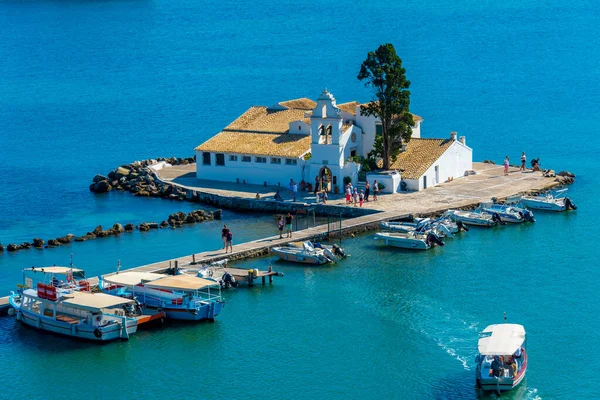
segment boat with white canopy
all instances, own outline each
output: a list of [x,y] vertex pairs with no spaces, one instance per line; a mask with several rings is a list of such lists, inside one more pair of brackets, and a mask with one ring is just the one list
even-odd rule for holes
[[9,303],[15,309],[17,319],[24,324],[41,330],[83,339],[98,341],[107,341],[119,339],[128,339],[130,335],[136,332],[140,321],[145,322],[153,317],[142,316],[138,306],[134,300],[98,293],[83,292],[72,289],[64,289],[38,282],[35,289],[25,289],[20,292],[10,296]]
[[452,220],[458,223],[459,222],[466,225],[489,227],[495,226],[502,222],[498,214],[490,214],[482,212],[471,211],[451,210],[447,210],[444,216],[446,216]]
[[399,248],[415,250],[429,250],[437,245],[444,246],[444,244],[436,234],[432,231],[430,231],[423,233],[413,231],[411,232],[379,232],[375,234],[374,239],[382,241],[385,245]]
[[128,298],[136,298],[144,308],[157,309],[162,310],[167,318],[173,319],[198,321],[203,320],[213,320],[220,313],[223,306],[223,301],[221,295],[221,288],[218,282],[184,274],[172,276],[153,273],[131,271],[101,276],[99,286],[103,292]]
[[514,223],[531,222],[535,222],[534,216],[532,212],[526,209],[518,207],[514,205],[507,204],[493,203],[481,203],[479,207],[480,210],[491,215],[497,214],[502,222]]
[[478,343],[478,355],[476,359],[476,385],[484,390],[501,392],[511,390],[521,382],[525,376],[527,368],[527,355],[524,345],[526,332],[522,325],[505,323],[487,326],[481,333]]
[[564,189],[553,192],[549,191],[544,194],[536,195],[525,195],[520,198],[521,204],[528,208],[551,211],[555,211],[576,210],[577,208],[575,204],[571,201],[569,197],[566,197],[566,193],[567,189]]

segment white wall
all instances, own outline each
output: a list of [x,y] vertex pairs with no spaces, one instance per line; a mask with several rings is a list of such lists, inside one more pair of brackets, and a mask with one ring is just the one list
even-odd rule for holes
[[[363,142],[362,147],[362,154],[365,158],[368,153],[372,150],[376,134],[376,124],[380,122],[380,119],[373,116],[366,116],[360,115],[360,107],[357,105],[356,124],[362,129],[363,133],[362,138]],[[412,137],[417,138],[421,138],[421,121],[417,121],[412,129]]]
[[[203,152],[198,151],[196,155],[196,175],[198,179],[202,179],[231,182],[237,182],[237,178],[241,183],[244,179],[248,184],[254,184],[263,185],[266,180],[268,186],[275,186],[279,183],[283,186],[287,188],[290,179],[300,182],[302,178],[302,165],[304,161],[301,159],[297,159],[297,165],[286,165],[286,158],[281,157],[281,164],[271,164],[271,157],[267,157],[267,163],[255,163],[255,155],[247,155],[251,157],[251,162],[241,162],[243,154],[237,155],[238,161],[230,161],[229,154],[225,153],[225,166],[217,166],[215,153],[211,153],[211,165],[203,165]],[[305,179],[310,179],[310,175],[306,175],[307,170],[305,170]]]

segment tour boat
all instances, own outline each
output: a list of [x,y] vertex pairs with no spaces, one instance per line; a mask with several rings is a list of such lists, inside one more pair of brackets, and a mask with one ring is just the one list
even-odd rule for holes
[[456,222],[460,222],[466,225],[480,226],[489,227],[494,226],[501,222],[500,217],[496,213],[492,214],[485,213],[481,212],[469,211],[452,210],[448,210],[444,215]]
[[525,328],[521,325],[504,323],[487,326],[483,331],[478,342],[478,354],[476,360],[476,385],[486,391],[495,391],[499,392],[511,390],[519,384],[525,376],[527,368],[527,354],[524,347],[525,337]]
[[73,289],[81,291],[90,291],[90,285],[89,281],[85,280],[85,274],[83,270],[75,268],[71,266],[67,267],[61,266],[51,266],[47,267],[34,267],[23,269],[23,284],[19,287],[24,288],[33,288],[39,283],[50,284],[53,286],[64,289]]
[[383,241],[388,246],[407,249],[422,250],[428,250],[434,247],[435,245],[444,246],[444,244],[434,232],[429,231],[425,233],[413,232],[380,232],[376,233],[374,239]]
[[531,222],[535,222],[534,216],[532,212],[526,209],[507,204],[491,203],[482,203],[479,208],[484,212],[492,215],[497,214],[502,222],[514,223]]
[[78,338],[96,341],[108,341],[118,339],[128,339],[130,335],[136,332],[141,318],[144,322],[152,317],[142,317],[136,301],[100,293],[81,292],[71,288],[65,289],[39,282],[34,289],[25,289],[10,296],[9,303],[15,309],[17,319],[24,324],[46,331]]
[[292,244],[287,246],[272,247],[271,252],[272,252],[280,257],[280,259],[287,261],[315,265],[321,265],[329,263],[334,263],[340,258],[346,257],[343,251],[338,245],[328,246],[316,243],[314,244],[309,241],[303,242],[301,247]]
[[221,293],[221,288],[218,282],[189,275],[179,275],[169,276],[161,274],[130,271],[100,277],[99,288],[105,293],[128,298],[136,298],[144,308],[161,310],[165,313],[165,317],[171,319],[200,321],[205,320],[213,320],[221,311],[223,304]]
[[530,195],[523,195],[520,200],[523,205],[528,208],[551,211],[555,211],[576,210],[577,208],[570,198],[564,196],[566,189],[554,192],[557,193],[548,192],[545,194],[536,196]]

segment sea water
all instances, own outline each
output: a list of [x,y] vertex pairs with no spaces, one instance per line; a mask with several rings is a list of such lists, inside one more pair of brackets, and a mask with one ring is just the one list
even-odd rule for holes
[[[411,81],[411,111],[423,117],[423,137],[447,137],[452,130],[466,137],[476,160],[491,159],[500,163],[507,154],[516,163],[522,151],[540,160],[543,167],[576,172],[578,181],[568,190],[580,210],[558,214],[536,213],[536,224],[472,230],[427,253],[411,253],[379,247],[369,234],[342,242],[351,257],[330,268],[303,268],[263,257],[235,264],[242,268],[264,268],[269,264],[286,275],[270,285],[224,292],[227,304],[215,323],[167,324],[162,329],[142,330],[128,341],[99,345],[44,334],[20,325],[12,318],[0,318],[1,398],[40,398],[51,393],[66,399],[88,398],[348,398],[451,399],[474,398],[474,360],[478,331],[508,315],[508,321],[524,324],[528,332],[529,369],[525,381],[505,398],[598,398],[598,319],[596,223],[598,124],[600,42],[595,4],[529,1],[481,2],[314,2],[68,1],[5,1],[0,2],[0,241],[4,244],[90,232],[96,225],[163,220],[170,212],[194,210],[198,205],[132,197],[129,193],[92,194],[87,190],[93,176],[134,160],[162,156],[192,156],[193,148],[223,128],[251,105],[267,105],[297,97],[316,97],[326,86],[340,102],[370,100],[371,93],[356,79],[361,61],[381,43],[394,43]],[[238,241],[256,239],[275,230],[273,216],[227,211],[223,221],[206,222],[190,227],[129,234],[40,251],[34,249],[0,256],[0,292],[7,295],[21,279],[20,269],[33,265],[67,264],[72,253],[76,264],[92,275],[114,271],[118,262],[129,267],[220,247],[221,223],[230,225]]]

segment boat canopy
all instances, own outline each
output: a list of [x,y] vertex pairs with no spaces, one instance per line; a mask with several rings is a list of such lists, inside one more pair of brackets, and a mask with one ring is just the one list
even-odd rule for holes
[[514,324],[495,324],[487,327],[482,333],[483,334],[491,333],[491,335],[480,338],[478,342],[478,350],[481,355],[512,355],[521,347],[525,340],[525,330],[522,325]]
[[188,275],[175,275],[156,280],[145,284],[146,287],[170,290],[193,291],[213,286],[219,285],[217,282],[210,280]]
[[42,273],[62,274],[66,274],[70,272],[76,273],[81,272],[83,272],[83,270],[75,268],[70,267],[58,266],[52,266],[48,267],[38,267],[26,268],[25,271],[39,272]]
[[93,293],[73,291],[73,292],[63,297],[62,303],[67,306],[93,312],[98,312],[103,309],[110,308],[124,304],[133,303],[133,300],[101,293]]
[[129,272],[123,272],[107,276],[103,276],[102,280],[107,283],[126,286],[134,286],[143,282],[144,281],[154,281],[161,278],[165,277],[165,275],[156,273],[131,271]]

